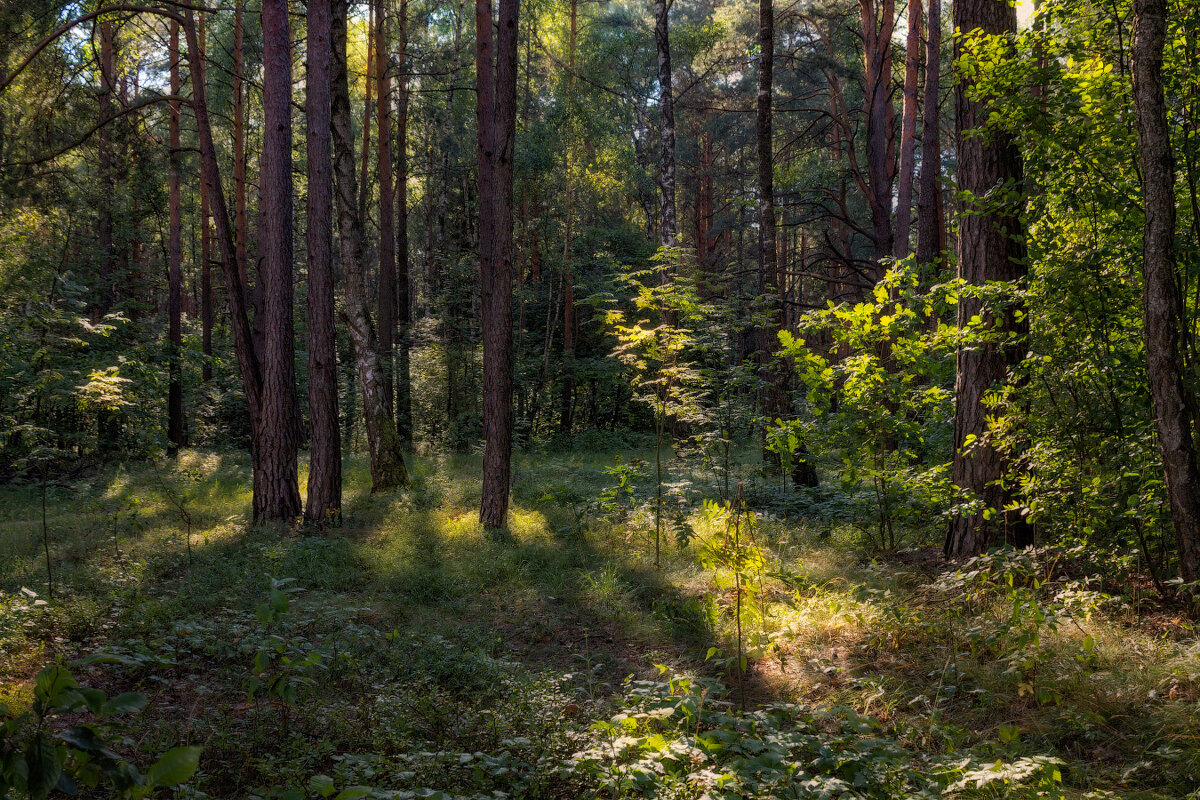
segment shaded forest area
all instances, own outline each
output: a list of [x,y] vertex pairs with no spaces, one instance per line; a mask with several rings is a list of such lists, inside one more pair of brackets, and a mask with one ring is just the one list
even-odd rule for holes
[[125,798],[1154,798],[1200,797],[1200,469],[1196,456],[1200,336],[1200,8],[1188,0],[796,0],[525,0],[145,0],[0,3],[0,799]]

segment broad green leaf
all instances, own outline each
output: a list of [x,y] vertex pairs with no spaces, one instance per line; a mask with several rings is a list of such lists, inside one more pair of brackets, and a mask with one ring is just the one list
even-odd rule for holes
[[186,746],[172,749],[166,752],[148,771],[147,778],[151,785],[166,787],[175,786],[185,782],[191,778],[197,769],[201,748],[197,746]]

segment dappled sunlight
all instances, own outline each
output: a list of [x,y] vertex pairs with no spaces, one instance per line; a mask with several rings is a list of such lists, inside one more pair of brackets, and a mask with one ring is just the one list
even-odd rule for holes
[[539,510],[528,510],[515,507],[510,509],[508,528],[509,533],[519,542],[525,544],[539,543],[546,544],[552,540],[554,532],[545,514]]
[[[773,519],[743,529],[745,546],[762,547],[761,563],[732,560],[723,516],[689,516],[684,547],[670,535],[658,570],[640,518],[601,515],[559,483],[565,470],[598,495],[605,476],[589,470],[585,456],[543,461],[523,472],[507,530],[487,533],[478,523],[475,459],[415,458],[412,488],[371,495],[365,458],[347,459],[345,521],[339,530],[248,525],[247,467],[241,457],[188,451],[177,462],[113,470],[84,492],[54,496],[52,550],[61,583],[75,596],[55,612],[65,635],[153,663],[186,663],[190,679],[166,691],[162,704],[191,703],[192,725],[260,732],[266,746],[279,714],[269,705],[238,705],[232,716],[201,706],[192,684],[243,697],[248,662],[268,630],[289,631],[281,646],[297,660],[319,651],[323,666],[304,674],[302,695],[320,699],[311,711],[296,705],[289,723],[327,736],[326,714],[341,715],[339,733],[369,752],[359,725],[400,725],[396,702],[426,737],[444,736],[445,708],[496,688],[520,675],[545,676],[557,724],[572,724],[580,706],[603,719],[610,702],[627,702],[626,675],[677,699],[653,665],[664,664],[672,680],[721,681],[739,702],[801,701],[786,713],[821,715],[819,741],[865,714],[871,726],[925,725],[942,717],[979,734],[923,732],[916,739],[936,754],[952,746],[983,747],[1002,725],[1046,748],[1124,764],[1151,726],[1184,745],[1196,738],[1187,721],[1200,697],[1200,653],[1193,643],[1122,626],[1120,610],[1078,581],[1043,586],[1002,580],[1015,567],[999,556],[987,571],[961,572],[939,565],[925,573],[835,544],[848,533]],[[4,580],[39,587],[38,519],[0,523],[0,537],[25,539],[26,549],[0,560]],[[19,694],[48,647],[0,632],[0,648],[13,648],[3,691]],[[283,628],[262,627],[255,617],[275,582],[293,592]],[[747,665],[739,669],[737,563],[742,563],[741,646]],[[181,513],[172,492],[192,519],[190,558]],[[717,717],[713,724],[741,731],[736,717]],[[650,746],[668,730],[638,730]],[[966,581],[970,603],[952,602]],[[101,517],[78,510],[105,509]]]

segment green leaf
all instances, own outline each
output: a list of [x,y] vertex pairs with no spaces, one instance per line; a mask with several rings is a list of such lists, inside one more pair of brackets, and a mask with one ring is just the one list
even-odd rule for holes
[[65,692],[72,689],[76,689],[78,685],[74,678],[66,668],[56,665],[45,668],[36,675],[35,682],[35,696],[50,706],[57,706],[63,702]]
[[30,739],[26,748],[25,759],[28,769],[27,787],[30,800],[46,800],[50,792],[57,784],[61,776],[63,767],[61,753],[55,743],[43,733],[38,733]]
[[116,754],[106,749],[106,744],[90,726],[76,726],[57,733],[58,738],[72,747],[78,750],[90,753],[99,753],[116,759]]
[[329,797],[336,791],[333,779],[325,774],[319,774],[312,777],[309,782],[309,788],[322,797]]
[[166,787],[175,786],[185,782],[191,778],[197,769],[201,748],[197,746],[188,746],[171,749],[166,753],[149,769],[147,776],[149,783],[154,786],[161,786]]
[[103,715],[109,715],[135,713],[140,713],[147,706],[147,698],[139,692],[128,692],[116,696],[104,702],[100,712]]
[[345,789],[336,795],[335,800],[355,800],[358,798],[369,798],[375,796],[375,790],[369,787],[359,786],[353,786]]

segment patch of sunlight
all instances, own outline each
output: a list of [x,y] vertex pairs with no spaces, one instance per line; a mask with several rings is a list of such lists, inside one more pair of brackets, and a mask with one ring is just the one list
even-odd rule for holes
[[127,471],[123,467],[119,467],[111,480],[102,495],[102,499],[110,501],[118,498],[130,488],[130,477]]
[[517,539],[523,542],[542,541],[549,541],[552,537],[552,530],[546,517],[541,511],[533,510],[523,510],[515,507],[510,509],[509,516],[509,531]]
[[34,699],[34,685],[32,681],[22,681],[9,684],[0,684],[0,707],[6,707],[13,716],[18,715],[31,707]]
[[438,515],[439,519],[438,527],[442,535],[449,539],[480,538],[483,534],[483,528],[475,511],[473,509],[444,512]]
[[839,639],[861,635],[881,620],[880,608],[868,600],[859,600],[854,597],[849,586],[844,588],[822,585],[795,592],[792,608],[781,621],[781,627],[790,638],[803,642],[823,641],[827,643]]
[[222,455],[216,452],[192,449],[186,449],[177,454],[175,471],[185,471],[198,472],[207,478],[215,474],[222,466],[223,460]]

